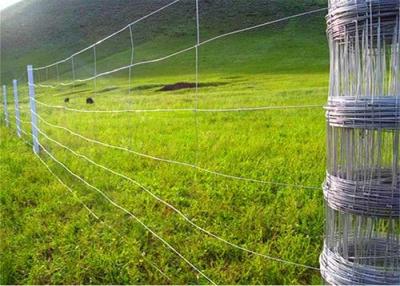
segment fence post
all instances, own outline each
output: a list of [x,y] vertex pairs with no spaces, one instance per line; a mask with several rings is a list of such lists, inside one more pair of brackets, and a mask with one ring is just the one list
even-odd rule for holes
[[33,143],[33,149],[34,153],[38,154],[39,152],[39,143],[37,125],[36,107],[35,96],[34,78],[33,73],[33,69],[32,65],[28,65],[27,68],[28,79],[29,97],[30,104],[31,120],[31,124]]
[[9,116],[8,112],[7,97],[7,90],[6,85],[3,85],[3,95],[4,109],[4,113],[6,125],[6,127],[9,127]]
[[14,79],[13,82],[14,99],[15,107],[15,116],[17,129],[17,133],[18,137],[21,137],[21,128],[20,113],[19,106],[18,89],[18,84],[17,80]]

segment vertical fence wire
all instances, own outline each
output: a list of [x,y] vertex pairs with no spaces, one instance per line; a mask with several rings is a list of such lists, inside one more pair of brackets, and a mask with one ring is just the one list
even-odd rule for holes
[[[199,102],[199,55],[200,33],[200,23],[199,4],[199,0],[195,0],[195,10],[196,32],[195,57],[195,89],[194,112],[195,135],[195,151],[194,164],[198,166],[200,148],[199,139],[199,120],[198,116]],[[194,182],[197,187],[197,169],[194,174]]]

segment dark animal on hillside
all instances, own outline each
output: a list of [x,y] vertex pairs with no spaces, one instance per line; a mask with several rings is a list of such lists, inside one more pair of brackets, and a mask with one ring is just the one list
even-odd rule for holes
[[86,104],[94,104],[94,102],[93,98],[89,97],[90,98],[86,98]]
[[64,99],[64,103],[69,103],[70,99],[68,97]]

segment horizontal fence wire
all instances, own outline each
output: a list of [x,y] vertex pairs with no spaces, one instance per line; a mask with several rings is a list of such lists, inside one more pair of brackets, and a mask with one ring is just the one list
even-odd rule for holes
[[[57,181],[67,190],[72,194],[76,201],[80,203],[83,207],[83,208],[87,210],[89,214],[95,218],[98,222],[104,225],[112,231],[122,239],[125,240],[127,239],[119,232],[109,224],[108,224],[103,220],[90,208],[82,201],[76,193],[75,191],[74,191],[62,180],[38,154],[35,154],[36,156],[39,160],[46,168],[49,172],[55,179]],[[163,271],[146,257],[142,252],[138,251],[137,251],[143,258],[147,263],[157,271],[165,278],[169,281],[172,281]]]
[[150,64],[161,62],[176,56],[195,49],[196,45],[184,49],[170,54],[169,54],[165,56],[154,59],[138,62],[124,66],[108,71],[100,73],[98,73],[93,76],[87,78],[81,79],[76,79],[69,82],[60,82],[59,84],[42,86],[35,84],[32,85],[42,87],[56,88],[60,86],[70,86],[75,84],[76,83],[81,83],[89,81],[92,81],[98,78],[116,73],[120,71],[126,70],[133,67]]
[[307,186],[296,184],[283,183],[263,180],[231,175],[220,172],[207,169],[194,164],[167,159],[149,155],[132,150],[128,148],[114,145],[88,138],[69,129],[65,127],[50,123],[38,114],[33,111],[31,113],[35,114],[40,121],[51,127],[63,130],[69,133],[86,141],[100,145],[106,147],[123,151],[134,154],[138,156],[162,162],[174,164],[188,167],[196,169],[203,172],[227,178],[232,179],[251,182],[255,183],[266,184],[288,187],[292,187],[297,188],[311,190],[320,190],[320,187],[312,186]]
[[[33,147],[33,144],[21,136],[21,140],[26,144],[31,147]],[[28,137],[31,135],[23,129],[21,127],[20,131],[21,133]],[[30,122],[29,123],[30,125]]]
[[324,105],[298,105],[276,106],[262,106],[250,107],[228,108],[218,108],[214,109],[196,108],[172,108],[140,109],[132,109],[110,110],[94,110],[80,109],[70,108],[66,106],[48,104],[38,100],[34,99],[38,104],[52,109],[60,109],[73,112],[82,113],[135,113],[158,112],[205,112],[203,113],[210,112],[210,113],[227,112],[255,111],[272,110],[299,109],[322,108]]
[[156,195],[143,185],[130,177],[123,174],[117,172],[109,168],[94,161],[86,156],[79,153],[73,150],[67,146],[50,137],[45,133],[37,127],[36,127],[40,133],[47,139],[59,146],[67,150],[76,156],[81,158],[94,165],[98,167],[124,179],[136,185],[155,199],[166,206],[172,210],[180,216],[195,228],[200,231],[220,241],[237,249],[244,251],[253,255],[262,257],[274,261],[301,267],[315,270],[319,270],[319,268],[290,261],[279,258],[274,257],[257,252],[243,247],[233,243],[215,234],[196,224],[178,209],[171,204]]
[[[198,94],[201,95],[216,95],[227,94],[231,95],[236,94],[243,94],[244,90],[233,90],[229,91],[225,90],[216,90],[218,91],[212,90],[203,90]],[[44,97],[55,98],[63,96],[64,94],[56,92],[52,93],[48,92],[49,93],[40,93],[35,96],[35,100]],[[306,90],[309,90],[309,88],[290,88],[292,89],[287,89],[288,92],[294,92]],[[318,90],[323,90],[324,92],[329,89],[325,86],[316,86],[311,88]],[[195,89],[191,86],[186,88],[188,90]],[[37,83],[32,86],[38,87],[40,88]],[[81,90],[77,89],[77,93],[81,92],[79,91]],[[59,91],[61,92],[62,89],[60,87]],[[161,92],[158,88],[157,92]],[[257,89],[257,91],[261,91],[261,89]],[[54,87],[54,89],[59,89],[56,87]],[[201,85],[201,82],[199,82],[199,85]],[[155,88],[159,86],[154,86]],[[150,86],[149,89],[150,91]],[[183,90],[185,89],[180,89]],[[84,90],[87,91],[89,90]],[[180,90],[175,90],[178,91]],[[23,102],[22,100],[21,103]]]

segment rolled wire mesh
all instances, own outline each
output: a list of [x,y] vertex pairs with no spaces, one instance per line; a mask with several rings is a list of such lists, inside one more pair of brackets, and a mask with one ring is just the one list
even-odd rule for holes
[[394,234],[399,232],[400,227],[398,218],[392,217],[374,217],[340,212],[328,206],[326,208],[327,219],[331,222],[326,225],[326,235],[324,249],[320,258],[321,270],[325,273],[324,278],[328,283],[337,285],[348,284],[382,284],[384,283],[392,285],[398,284],[400,277],[398,272],[400,251],[399,242],[399,236]]
[[400,213],[400,168],[399,164],[400,120],[400,0],[330,0],[327,19],[331,61],[330,92],[326,108],[327,128],[327,176],[323,188],[326,205],[326,234],[323,252],[320,257],[321,273],[326,282],[332,284],[400,284],[400,229],[399,225]]
[[398,285],[399,273],[398,269],[400,265],[399,260],[400,255],[399,236],[394,234],[399,232],[400,227],[398,218],[366,216],[340,212],[326,205],[326,211],[327,219],[330,223],[326,224],[326,235],[324,249],[320,259],[321,268],[323,272],[323,276],[327,283],[338,285],[349,284],[383,284]]

